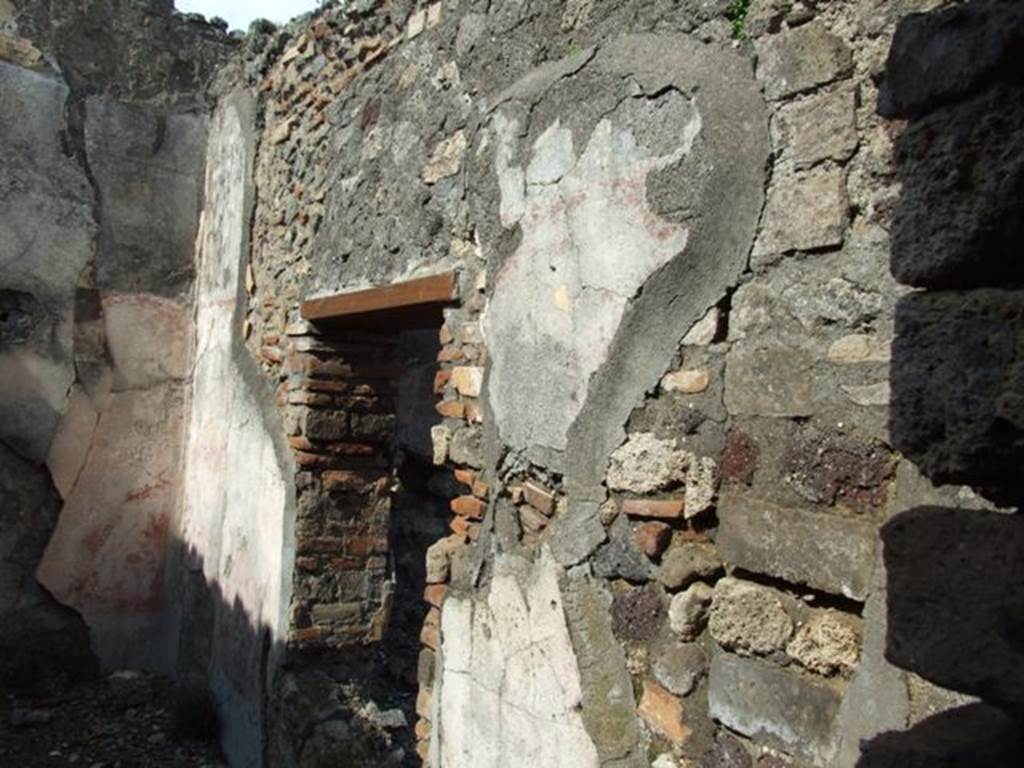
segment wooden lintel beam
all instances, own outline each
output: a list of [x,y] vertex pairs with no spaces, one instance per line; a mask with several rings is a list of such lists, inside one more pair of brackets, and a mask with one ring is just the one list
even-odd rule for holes
[[300,315],[308,321],[331,321],[354,315],[364,315],[391,310],[400,310],[421,305],[451,303],[456,297],[457,284],[455,272],[448,272],[378,287],[305,300],[300,304]]

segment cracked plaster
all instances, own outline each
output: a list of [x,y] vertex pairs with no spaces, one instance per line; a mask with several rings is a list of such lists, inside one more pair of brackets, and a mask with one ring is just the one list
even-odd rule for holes
[[[518,123],[499,114],[495,119],[500,145],[495,159],[501,193],[500,215],[504,227],[522,225],[523,237],[519,247],[498,273],[495,294],[483,323],[494,356],[490,382],[491,400],[503,439],[517,449],[537,444],[557,450],[567,448],[567,433],[587,396],[588,380],[604,361],[628,302],[651,276],[687,246],[688,229],[660,218],[651,210],[646,197],[646,177],[679,161],[691,150],[702,123],[699,110],[686,98],[674,91],[663,98],[677,102],[667,113],[680,121],[668,128],[674,135],[671,150],[659,155],[640,143],[631,128],[621,126],[624,117],[640,107],[644,99],[625,99],[612,115],[598,122],[582,151],[576,156],[572,131],[556,120],[534,141],[527,169],[511,163]],[[544,386],[537,388],[537,361],[543,361],[540,380]],[[519,343],[502,343],[514,337]]]

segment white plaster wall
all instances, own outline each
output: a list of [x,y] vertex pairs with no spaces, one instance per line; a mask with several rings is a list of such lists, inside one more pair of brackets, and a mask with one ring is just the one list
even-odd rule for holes
[[272,422],[274,413],[273,395],[259,377],[241,339],[242,268],[248,222],[247,192],[252,162],[247,119],[240,111],[240,98],[225,100],[214,117],[210,138],[206,182],[206,204],[199,242],[194,363],[184,476],[184,499],[180,528],[189,569],[202,572],[214,604],[209,676],[225,717],[223,743],[233,766],[259,765],[261,748],[259,735],[264,677],[265,642],[280,644],[284,639],[293,552],[287,473],[274,443],[284,435]]
[[699,111],[684,103],[673,151],[659,156],[638,142],[632,131],[603,118],[579,152],[574,146],[573,133],[556,119],[533,143],[526,168],[513,164],[519,123],[498,113],[494,122],[500,143],[495,160],[501,193],[500,212],[503,227],[522,226],[522,244],[496,275],[494,295],[485,315],[484,329],[493,362],[487,391],[504,442],[521,449],[536,444],[559,450],[566,449],[568,431],[586,401],[589,379],[604,361],[625,309],[647,279],[687,246],[688,229],[661,219],[647,206],[646,187],[647,174],[676,162],[688,152],[702,125]]
[[485,598],[448,597],[442,612],[442,642],[438,686],[433,710],[439,715],[431,751],[433,768],[596,768],[599,764],[597,750],[585,728],[581,714],[582,690],[577,660],[571,644],[558,582],[561,569],[546,550],[535,563],[514,555],[499,555],[495,563],[495,577]]

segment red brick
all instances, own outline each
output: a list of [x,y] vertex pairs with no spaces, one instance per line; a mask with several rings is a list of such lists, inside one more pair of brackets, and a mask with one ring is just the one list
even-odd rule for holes
[[317,454],[299,451],[294,451],[294,458],[297,466],[305,468],[318,468],[325,469],[336,468],[343,465],[343,459],[329,455]]
[[321,476],[324,490],[333,491],[341,490],[352,491],[363,490],[380,480],[382,476],[378,473],[368,473],[350,470],[331,470],[323,472]]
[[318,392],[328,392],[332,393],[339,392],[346,392],[351,389],[351,384],[345,380],[321,379],[302,379],[297,382],[298,387]]
[[317,557],[305,556],[296,558],[296,567],[307,572],[315,572],[321,568],[321,562]]
[[660,556],[672,539],[672,529],[665,523],[656,521],[642,523],[633,529],[633,541],[641,551],[649,557],[654,558]]
[[367,443],[335,442],[329,442],[327,443],[316,443],[316,450],[336,455],[349,456],[358,456],[362,457],[369,456],[376,454],[378,450],[377,446]]
[[293,642],[303,644],[320,642],[328,635],[327,630],[321,627],[308,627],[308,628],[293,630],[290,634],[290,638]]
[[464,416],[464,407],[462,403],[458,401],[450,400],[437,403],[435,407],[436,411],[442,416],[449,418],[462,419]]
[[454,362],[464,360],[464,355],[461,348],[456,345],[450,344],[443,346],[437,356],[437,362]]
[[439,331],[439,340],[442,345],[448,345],[454,340],[454,336],[448,324],[444,322]]
[[423,645],[436,651],[438,649],[439,641],[439,631],[438,627],[424,625],[421,630],[419,639]]
[[299,374],[304,374],[308,373],[313,365],[317,362],[317,358],[309,354],[293,353],[286,358],[283,365],[282,373],[286,375]]
[[472,485],[472,491],[473,495],[481,499],[486,499],[489,492],[489,485],[484,481],[477,479]]
[[336,554],[344,551],[344,539],[333,537],[315,537],[297,541],[297,554],[301,555],[314,554]]
[[621,509],[628,516],[667,519],[679,519],[683,517],[684,503],[682,499],[666,500],[640,499],[629,499],[621,501]]
[[471,522],[467,517],[457,517],[453,518],[450,524],[450,529],[457,535],[468,539],[474,541],[479,538],[480,530],[480,524]]
[[355,537],[347,539],[344,546],[346,554],[354,556],[365,556],[365,555],[386,553],[388,550],[388,541],[386,537],[379,537],[369,536],[367,537]]
[[485,504],[479,499],[473,496],[465,495],[457,497],[450,502],[450,509],[457,515],[479,520],[484,518]]
[[530,505],[545,515],[549,517],[553,514],[555,507],[555,496],[553,492],[543,485],[535,481],[529,480],[524,483],[523,488],[525,499]]
[[547,518],[530,506],[519,506],[519,512],[520,522],[524,530],[528,532],[538,532],[546,528],[549,522]]
[[352,556],[337,557],[330,560],[330,570],[335,571],[352,572],[357,571],[361,572],[366,570],[366,558],[362,556]]
[[477,401],[472,399],[467,399],[462,402],[464,403],[465,417],[469,422],[476,423],[481,423],[484,421],[483,417],[483,413]]
[[444,584],[432,584],[425,587],[423,598],[429,605],[440,608],[445,597],[449,591],[449,587]]
[[295,450],[306,451],[310,451],[315,450],[313,443],[303,436],[299,435],[300,436],[288,436],[288,442],[290,447]]
[[433,387],[434,394],[440,394],[443,392],[451,377],[451,370],[440,370],[436,372]]
[[690,737],[692,730],[683,723],[683,703],[652,679],[647,679],[644,683],[643,695],[637,710],[638,715],[655,731],[675,745],[683,743]]
[[431,724],[429,720],[420,717],[417,722],[415,728],[415,733],[417,740],[424,742],[430,738],[431,730]]
[[472,470],[464,468],[456,468],[454,471],[454,476],[457,482],[467,486],[471,486],[474,484],[476,477],[476,473]]
[[431,607],[425,619],[420,635],[420,639],[423,644],[435,651],[438,649],[438,644],[440,628],[440,613],[439,609],[435,607]]
[[304,405],[316,407],[327,407],[333,405],[333,399],[330,394],[321,393],[304,390],[299,390],[290,392],[287,399],[289,404],[294,405]]
[[309,354],[305,369],[312,378],[346,378],[352,376],[353,373],[352,366],[345,362],[337,359],[321,360]]

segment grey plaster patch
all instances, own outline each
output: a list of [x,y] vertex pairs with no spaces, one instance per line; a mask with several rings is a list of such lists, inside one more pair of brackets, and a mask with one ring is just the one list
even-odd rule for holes
[[[747,62],[733,52],[684,37],[634,34],[615,39],[600,51],[594,63],[604,73],[629,73],[646,95],[673,89],[692,98],[702,125],[689,153],[677,165],[688,181],[683,209],[695,218],[673,215],[689,232],[684,248],[662,268],[627,307],[603,363],[589,380],[586,400],[568,434],[566,483],[570,491],[593,497],[601,481],[601,471],[611,451],[624,440],[623,427],[631,410],[642,400],[643,393],[655,385],[682,336],[721,299],[745,265],[764,194],[764,163],[768,153],[766,110]],[[658,202],[658,210],[679,209],[670,199]]]
[[639,750],[640,728],[635,713],[636,703],[623,649],[612,633],[610,613],[612,599],[605,586],[593,579],[583,567],[568,571],[563,580],[564,605],[572,642],[577,655],[583,689],[582,718],[594,741],[604,768],[646,768],[647,764]]
[[861,744],[886,731],[901,731],[907,726],[910,713],[910,704],[906,674],[885,659],[887,627],[886,606],[886,577],[884,565],[880,558],[872,579],[872,591],[864,608],[864,637],[859,664],[847,689],[838,713],[837,726],[839,741],[836,759],[837,768],[855,766],[861,754]]
[[490,103],[490,110],[494,110],[510,100],[531,102],[539,101],[550,87],[559,80],[569,77],[583,69],[593,58],[597,51],[596,47],[589,47],[573,55],[541,65],[495,96]]
[[565,567],[576,565],[588,557],[608,538],[606,530],[599,521],[599,505],[591,502],[585,502],[575,506],[571,501],[568,510],[554,519],[548,528],[546,540],[555,559]]
[[[644,387],[638,380],[647,366],[637,362],[629,376],[602,383],[602,367],[614,364],[611,350],[621,342],[623,318],[632,326],[646,324],[645,315],[628,320],[637,308],[630,303],[644,285],[641,304],[663,312],[667,303],[680,316],[677,323],[659,324],[658,345],[666,356],[682,334],[716,302],[740,268],[761,197],[763,156],[767,155],[764,110],[747,64],[731,54],[682,37],[624,37],[598,52],[581,73],[578,57],[530,75],[493,103],[514,99],[539,104],[537,114],[545,113],[545,91],[558,81],[558,98],[566,100],[585,87],[587,100],[609,89],[618,94],[624,74],[635,78],[634,96],[619,96],[603,117],[597,115],[588,135],[554,119],[536,132],[526,153],[518,144],[524,113],[500,109],[494,117],[498,145],[494,170],[498,180],[502,224],[522,233],[518,250],[501,266],[485,323],[493,364],[487,390],[503,440],[550,460],[574,442],[570,434],[589,404],[592,385],[625,387],[615,413],[604,408],[596,419],[621,432],[630,403]],[[690,273],[706,242],[693,249],[687,223],[665,219],[654,212],[645,192],[648,175],[671,166],[683,168],[691,196],[716,195],[720,184],[749,191],[738,220],[748,222],[745,244],[734,215],[725,230],[702,225],[700,233],[723,241],[732,260],[721,258],[721,243],[714,247],[715,259],[702,267],[724,276],[706,280]],[[659,280],[650,300],[651,275],[664,270],[682,252],[671,272],[688,272],[685,281]],[[674,295],[682,289],[699,293],[698,308]],[[609,446],[580,439],[581,445],[607,455]],[[650,327],[630,332],[652,342]],[[640,359],[661,356],[648,347]],[[658,202],[659,210],[679,207]]]

